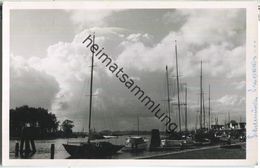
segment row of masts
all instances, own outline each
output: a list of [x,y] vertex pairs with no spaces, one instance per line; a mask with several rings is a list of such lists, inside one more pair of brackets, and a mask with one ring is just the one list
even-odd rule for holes
[[[178,116],[179,130],[181,133],[182,129],[181,110],[181,105],[184,105],[185,107],[185,113],[184,117],[185,131],[188,131],[188,102],[187,97],[188,95],[187,90],[188,86],[187,83],[184,83],[185,87],[185,103],[180,103],[180,84],[179,75],[178,62],[177,45],[177,41],[175,41],[175,51],[176,69],[176,73],[177,93],[177,98]],[[200,124],[200,129],[202,129],[208,127],[210,130],[211,122],[210,124],[211,119],[210,110],[210,84],[209,87],[208,108],[208,125],[207,127],[206,124],[206,112],[205,108],[204,97],[202,72],[202,62],[201,60],[200,81],[200,112],[199,118]],[[166,65],[166,73],[167,93],[167,100],[168,108],[167,108],[169,117],[171,117],[171,103],[169,91],[169,75],[168,68]]]
[[[176,71],[177,91],[177,97],[178,115],[179,125],[179,129],[180,133],[182,131],[181,116],[181,105],[185,105],[185,131],[188,131],[188,127],[187,122],[188,114],[187,89],[187,83],[185,83],[185,103],[183,104],[180,103],[180,89],[179,84],[180,86],[179,77],[178,61],[177,46],[177,41],[175,41],[175,51],[176,67]],[[200,129],[205,128],[206,128],[206,119],[204,101],[204,96],[202,82],[202,62],[201,60],[201,64],[200,83]],[[88,130],[90,135],[91,131],[91,123],[92,105],[92,96],[93,88],[92,90],[93,80],[93,74],[94,56],[94,52],[92,52],[91,63],[91,74],[90,85],[89,114],[89,125]],[[171,117],[171,105],[169,93],[169,81],[168,68],[166,65],[166,70],[167,90],[167,95],[168,109],[169,117]],[[208,117],[208,128],[210,128],[210,119],[211,121],[210,114],[210,84],[209,87],[209,101],[208,109],[209,113]],[[93,44],[95,44],[95,34],[93,34]],[[138,120],[138,131],[139,133],[139,117]]]

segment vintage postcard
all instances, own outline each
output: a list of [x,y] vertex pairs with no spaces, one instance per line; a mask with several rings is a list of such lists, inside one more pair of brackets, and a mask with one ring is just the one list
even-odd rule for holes
[[3,9],[3,164],[16,166],[21,165],[63,165],[67,166],[88,165],[108,165],[170,166],[229,165],[245,166],[257,164],[257,158],[257,4],[253,2],[185,2],[111,1],[97,2],[3,2]]

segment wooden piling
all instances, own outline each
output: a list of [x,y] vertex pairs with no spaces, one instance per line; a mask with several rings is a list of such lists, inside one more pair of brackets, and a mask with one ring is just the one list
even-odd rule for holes
[[[30,126],[30,125],[28,126],[29,123],[26,124],[28,125],[26,125],[22,128],[21,135],[20,148],[19,153],[20,151],[20,156],[21,158],[25,158],[32,157],[36,152],[36,147],[34,141],[35,136],[34,129],[36,129]],[[19,149],[19,145],[17,148]]]
[[26,139],[25,142],[25,157],[29,157],[29,156],[31,152],[30,144],[29,139]]
[[151,133],[151,139],[150,146],[150,150],[154,150],[154,148],[156,148],[160,147],[161,141],[160,137],[160,133],[158,129],[153,129]]
[[54,159],[54,157],[55,145],[53,144],[51,144],[51,159]]
[[19,144],[20,143],[16,142],[15,149],[15,157],[18,157],[19,155]]
[[20,156],[23,157],[23,150],[24,144],[24,140],[25,139],[21,138],[20,147]]
[[29,140],[31,141],[31,145],[33,154],[37,153],[36,152],[36,149],[35,144],[33,139]]

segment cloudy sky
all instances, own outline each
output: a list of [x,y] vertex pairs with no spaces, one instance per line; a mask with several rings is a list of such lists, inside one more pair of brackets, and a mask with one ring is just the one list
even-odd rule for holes
[[[10,58],[11,108],[27,105],[35,107],[43,107],[56,114],[59,120],[72,119],[75,124],[74,130],[81,130],[87,128],[89,100],[90,68],[90,51],[80,43],[90,34],[96,32],[96,41],[113,60],[121,66],[149,96],[162,105],[162,109],[166,112],[166,85],[165,66],[168,65],[170,73],[170,89],[173,119],[178,125],[177,116],[175,78],[175,58],[174,41],[177,40],[180,77],[181,83],[188,83],[188,117],[189,128],[194,128],[196,124],[196,118],[199,108],[199,91],[200,61],[203,60],[203,88],[205,92],[205,107],[208,108],[208,88],[210,83],[211,91],[211,100],[212,124],[217,116],[220,124],[225,122],[229,112],[232,119],[245,121],[245,82],[246,78],[245,61],[246,11],[242,9],[180,9],[106,10],[12,10],[10,16],[11,23],[10,46],[11,53]],[[163,125],[150,113],[143,106],[124,86],[119,80],[108,71],[102,63],[96,60],[94,72],[93,125],[98,130],[108,129],[117,130],[125,130],[136,129],[138,115],[140,119],[140,130],[148,130],[155,128],[164,129]],[[185,99],[181,90],[181,102]]]

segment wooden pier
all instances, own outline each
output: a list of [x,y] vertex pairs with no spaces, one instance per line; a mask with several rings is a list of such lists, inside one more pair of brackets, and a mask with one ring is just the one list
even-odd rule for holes
[[[206,159],[204,158],[199,158],[202,155],[206,155],[214,153],[213,151],[216,150],[220,149],[221,145],[216,145],[212,146],[207,146],[199,148],[192,149],[188,149],[176,151],[173,151],[161,154],[155,154],[150,156],[138,157],[134,159],[185,159]],[[244,142],[245,143],[241,143],[231,144],[234,145],[241,145],[243,149],[244,146],[245,148],[246,143]],[[216,158],[206,158],[209,159],[221,159],[216,156]],[[198,158],[195,158],[194,157],[196,157],[196,154],[193,153],[198,153]],[[193,158],[190,158],[189,155],[192,155],[193,157]],[[240,156],[238,156],[237,159],[240,159]],[[225,156],[225,153],[221,153],[224,155],[222,156]],[[234,155],[236,154],[234,153],[233,153]],[[229,150],[228,148],[227,150]],[[222,157],[224,158],[226,157]]]

